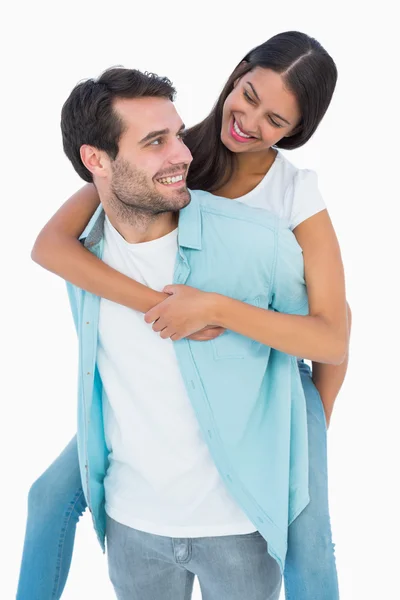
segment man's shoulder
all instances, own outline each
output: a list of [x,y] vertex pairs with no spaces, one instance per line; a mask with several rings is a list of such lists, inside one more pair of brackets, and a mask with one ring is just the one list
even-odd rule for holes
[[208,192],[197,190],[190,191],[192,201],[198,204],[201,212],[206,214],[213,215],[216,219],[220,219],[225,221],[232,220],[240,220],[249,224],[255,228],[266,228],[275,231],[288,227],[288,223],[273,212],[262,208],[257,208],[249,206],[238,201],[217,196]]

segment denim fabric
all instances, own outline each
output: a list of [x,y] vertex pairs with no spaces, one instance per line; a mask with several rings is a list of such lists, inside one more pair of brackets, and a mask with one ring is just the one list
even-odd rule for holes
[[[59,457],[33,485],[29,495],[28,518],[17,600],[58,600],[61,596],[69,571],[77,522],[86,507],[81,485],[75,437]],[[311,379],[310,368],[303,362],[299,362],[299,368],[307,405],[309,457],[309,483],[310,503],[289,527],[288,549],[284,574],[286,600],[338,600],[339,596],[333,545],[331,541],[331,530],[329,516],[326,445],[326,422],[320,397]]]
[[173,538],[155,535],[139,531],[123,525],[108,517],[106,527],[109,569],[110,576],[118,600],[191,600],[194,576],[198,577],[203,600],[278,600],[280,591],[282,578],[278,564],[268,553],[266,540],[257,532],[248,534],[216,537],[186,538]]

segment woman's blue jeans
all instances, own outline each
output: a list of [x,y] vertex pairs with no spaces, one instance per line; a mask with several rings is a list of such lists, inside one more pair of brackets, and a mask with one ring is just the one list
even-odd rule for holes
[[[70,568],[77,522],[87,507],[81,486],[76,441],[75,437],[55,461],[33,485],[29,493],[27,526],[17,596],[17,600],[55,600],[61,598]],[[284,576],[286,600],[337,600],[339,596],[336,568],[332,541],[328,502],[327,455],[326,422],[321,399],[312,381],[310,368],[303,362],[299,362],[299,367],[306,399],[309,443],[309,483],[310,503],[289,528],[288,548]]]

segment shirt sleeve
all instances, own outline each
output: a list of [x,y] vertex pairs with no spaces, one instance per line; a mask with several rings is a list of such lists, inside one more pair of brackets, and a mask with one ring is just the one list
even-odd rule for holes
[[292,196],[292,206],[290,216],[290,229],[293,230],[302,222],[326,208],[324,201],[318,187],[318,180],[317,175],[313,170],[301,169],[295,174],[290,192]]
[[77,334],[79,329],[79,308],[80,304],[78,296],[78,289],[70,283],[66,281],[67,290],[72,314],[75,327]]
[[271,298],[270,307],[278,312],[291,314],[308,315],[308,302],[307,291],[304,276],[304,263],[302,250],[293,233],[283,223],[278,230],[275,265],[274,273],[271,290]]

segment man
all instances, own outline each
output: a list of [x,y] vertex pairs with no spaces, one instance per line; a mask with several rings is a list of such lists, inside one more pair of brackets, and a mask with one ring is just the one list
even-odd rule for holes
[[[118,599],[174,600],[190,598],[195,574],[205,597],[211,600],[277,600],[286,548],[287,526],[308,503],[306,418],[303,393],[295,359],[230,331],[214,341],[204,343],[164,340],[145,321],[142,314],[69,286],[71,304],[80,341],[80,367],[78,445],[84,492],[101,545],[107,533],[109,569]],[[201,192],[189,193],[184,181],[192,158],[182,139],[183,124],[173,105],[174,90],[169,80],[127,69],[109,69],[96,81],[82,82],[73,90],[62,110],[63,147],[78,173],[96,185],[102,204],[81,237],[85,246],[111,266],[145,285],[161,291],[172,280],[284,312],[303,312],[306,300],[302,260],[295,238],[273,215]],[[295,423],[296,436],[290,436]]]

